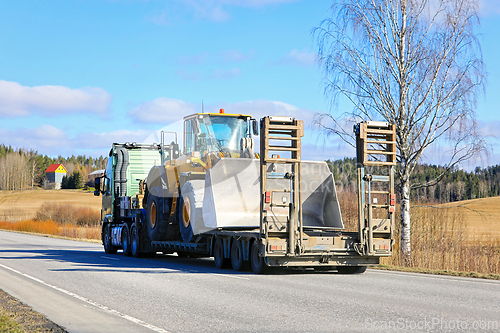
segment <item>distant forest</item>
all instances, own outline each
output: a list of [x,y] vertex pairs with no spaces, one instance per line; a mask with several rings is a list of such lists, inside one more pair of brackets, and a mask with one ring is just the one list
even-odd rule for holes
[[107,159],[103,157],[95,158],[83,156],[73,156],[66,158],[60,156],[56,158],[52,158],[45,155],[39,155],[36,151],[21,149],[14,149],[10,146],[6,146],[2,144],[0,146],[0,190],[17,190],[43,186],[45,178],[45,170],[52,164],[63,164],[67,171],[67,176],[63,181],[62,188],[82,188],[89,185],[88,180],[88,174],[95,170],[104,169],[106,165]]
[[[453,168],[444,175],[437,185],[420,187],[413,190],[411,200],[426,203],[426,202],[441,203],[471,199],[488,197],[500,195],[500,165],[484,168],[476,167],[474,171],[468,172],[457,168]],[[341,160],[326,161],[332,173],[336,182],[337,192],[344,191],[353,192],[357,189],[356,180],[356,158],[345,158]],[[417,166],[414,175],[411,180],[413,186],[423,185],[435,179],[447,169],[443,166],[422,164]]]
[[[63,188],[80,188],[93,185],[88,181],[88,175],[93,171],[106,168],[107,157],[93,158],[79,155],[66,158],[60,156],[56,158],[51,158],[45,155],[40,155],[34,150],[16,149],[0,144],[0,190],[17,190],[43,186],[45,175],[45,170],[52,164],[62,163],[68,172],[67,177],[63,182]],[[471,173],[460,169],[453,169],[446,173],[437,185],[417,189],[412,192],[412,200],[422,202],[434,202],[441,203],[500,195],[500,165],[483,168],[476,167]],[[356,158],[345,158],[333,161],[329,160],[326,161],[336,181],[337,192],[345,191],[356,192]],[[442,166],[422,164],[418,166],[412,180],[412,185],[424,184],[436,178],[446,169]]]

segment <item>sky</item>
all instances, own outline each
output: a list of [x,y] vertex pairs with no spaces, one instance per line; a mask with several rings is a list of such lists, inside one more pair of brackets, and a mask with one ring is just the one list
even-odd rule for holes
[[[106,156],[113,142],[158,142],[157,130],[180,131],[183,116],[202,111],[216,112],[223,107],[227,113],[244,113],[259,118],[265,115],[289,115],[305,121],[306,130],[302,154],[303,159],[322,160],[355,156],[355,151],[337,138],[323,136],[312,124],[315,114],[331,111],[329,99],[325,97],[321,70],[316,61],[317,45],[311,30],[330,14],[332,0],[21,0],[0,0],[0,143],[17,148],[32,149],[43,155],[68,157],[72,155]],[[500,65],[497,58],[500,53],[500,3],[495,0],[481,0],[481,25],[478,30],[488,77],[485,93],[478,99],[477,121],[489,144],[489,154],[468,164],[483,166],[500,164],[500,141],[497,133],[500,126]],[[441,163],[426,155],[429,164]]]

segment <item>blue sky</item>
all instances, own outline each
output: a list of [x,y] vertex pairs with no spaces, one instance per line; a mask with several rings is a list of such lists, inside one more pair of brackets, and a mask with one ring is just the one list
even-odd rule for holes
[[[227,112],[248,113],[258,117],[268,114],[288,114],[304,120],[308,129],[316,112],[328,112],[329,104],[323,93],[320,70],[315,61],[316,44],[310,31],[329,15],[331,0],[41,0],[0,1],[0,143],[19,148],[36,149],[40,154],[68,156],[82,154],[93,156],[106,155],[112,142],[151,140],[158,129],[178,129],[183,116],[200,111],[203,100],[205,112],[225,108]],[[494,0],[485,0],[481,2],[482,23],[479,29],[484,58],[489,75],[485,95],[481,97],[477,110],[479,123],[491,146],[490,157],[473,163],[479,165],[500,164],[499,140],[493,136],[500,127],[500,112],[496,109],[500,102],[500,66],[497,58],[500,51],[500,5]],[[303,158],[320,160],[354,156],[354,151],[333,137],[326,139],[310,128],[306,133]]]

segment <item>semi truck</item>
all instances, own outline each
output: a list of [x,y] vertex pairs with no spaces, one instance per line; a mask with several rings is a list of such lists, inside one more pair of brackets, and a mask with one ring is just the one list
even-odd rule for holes
[[336,270],[342,273],[363,273],[367,266],[379,264],[379,260],[392,254],[395,210],[394,171],[396,158],[394,125],[384,122],[366,121],[354,126],[357,150],[358,218],[357,231],[345,231],[333,176],[325,161],[306,161],[301,159],[301,141],[304,134],[303,121],[284,116],[265,116],[259,122],[249,115],[225,113],[222,108],[218,113],[197,113],[183,118],[182,150],[176,138],[168,145],[164,137],[173,133],[161,132],[161,143],[114,143],[109,154],[108,163],[103,176],[96,179],[95,195],[102,195],[102,243],[106,254],[115,254],[119,249],[127,256],[141,257],[160,253],[194,257],[213,257],[216,268],[232,267],[236,271],[251,269],[255,274],[267,271],[274,267],[291,268],[313,268],[319,270]]

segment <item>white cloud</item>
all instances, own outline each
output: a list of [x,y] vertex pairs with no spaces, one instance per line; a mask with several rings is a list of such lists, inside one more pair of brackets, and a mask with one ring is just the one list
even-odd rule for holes
[[195,16],[199,18],[205,18],[214,21],[226,21],[231,17],[226,8],[231,6],[256,8],[285,3],[290,3],[300,1],[298,0],[179,0],[187,6],[187,7],[195,12]]
[[134,120],[145,123],[153,123],[166,124],[174,122],[187,115],[197,112],[197,108],[194,104],[182,101],[182,100],[160,97],[152,101],[148,101],[141,104],[135,108],[129,111],[129,114]]
[[479,3],[479,9],[481,14],[485,16],[496,16],[500,15],[500,2],[497,0],[480,0]]
[[41,86],[29,87],[23,86],[16,82],[0,80],[0,116],[9,117],[28,116],[37,113],[47,116],[58,116],[66,114],[88,112],[103,115],[108,111],[112,98],[110,94],[101,88],[90,87],[78,89],[74,89],[62,86]]
[[238,68],[232,68],[228,70],[224,69],[215,69],[211,77],[214,79],[233,79],[240,75],[241,74],[241,70]]
[[6,145],[11,145],[12,147],[21,148],[38,151],[43,154],[59,155],[64,150],[71,145],[71,143],[66,132],[51,125],[45,124],[33,129],[22,128],[12,129],[8,129],[0,128],[0,142]]
[[282,57],[282,58],[277,62],[281,64],[292,65],[307,66],[311,66],[315,65],[316,57],[317,55],[313,52],[303,50],[301,51],[297,49],[292,49],[289,53]]

